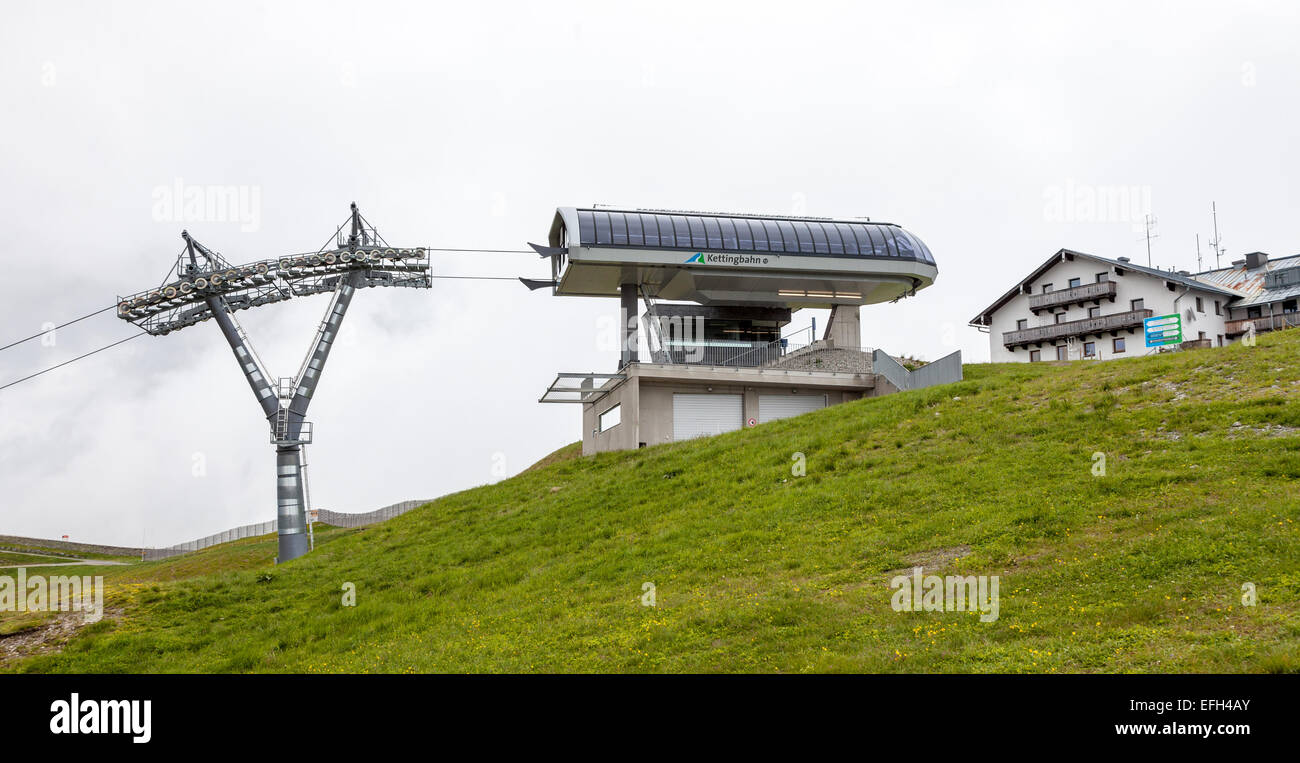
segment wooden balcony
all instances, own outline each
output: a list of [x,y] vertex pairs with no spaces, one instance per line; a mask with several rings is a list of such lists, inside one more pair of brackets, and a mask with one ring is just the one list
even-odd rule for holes
[[1141,328],[1143,320],[1152,316],[1153,310],[1143,309],[1084,319],[1023,329],[1003,333],[1004,346],[1009,347],[1047,343],[1066,338],[1095,334],[1099,336],[1105,333],[1134,328]]
[[1114,281],[1102,281],[1062,290],[1030,295],[1028,300],[1030,310],[1035,314],[1042,310],[1065,306],[1094,302],[1099,303],[1103,300],[1115,301],[1117,285]]
[[1254,324],[1254,328],[1257,333],[1296,327],[1300,327],[1300,313],[1293,312],[1255,318],[1251,318],[1236,320],[1225,321],[1225,336],[1233,337],[1246,333],[1248,324]]

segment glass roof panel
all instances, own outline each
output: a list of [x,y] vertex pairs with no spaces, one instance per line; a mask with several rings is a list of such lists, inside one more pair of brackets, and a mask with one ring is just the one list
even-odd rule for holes
[[638,247],[705,250],[767,251],[812,256],[845,256],[898,257],[934,265],[934,255],[918,237],[892,224],[828,220],[815,218],[735,216],[712,214],[685,214],[595,209],[578,209],[578,242],[584,246]]

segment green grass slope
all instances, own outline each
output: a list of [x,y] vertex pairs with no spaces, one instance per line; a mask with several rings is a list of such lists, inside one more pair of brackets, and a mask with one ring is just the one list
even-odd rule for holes
[[[781,671],[1154,671],[1297,671],[1300,659],[1300,330],[1261,337],[1258,344],[1100,363],[968,366],[962,383],[853,403],[719,437],[591,458],[563,458],[498,484],[454,494],[376,527],[333,534],[308,557],[272,568],[271,540],[109,573],[114,616],[73,636],[60,652],[9,661],[6,669],[29,671]],[[896,613],[890,605],[889,579],[918,563],[936,574],[1000,575],[1000,619],[987,624],[970,612]],[[656,585],[656,607],[641,605],[646,582]],[[1245,583],[1256,586],[1258,605],[1242,606]],[[791,474],[796,452],[806,457],[806,477]],[[1106,476],[1094,476],[1094,453],[1105,453]],[[344,589],[355,587],[355,606],[343,606]]]

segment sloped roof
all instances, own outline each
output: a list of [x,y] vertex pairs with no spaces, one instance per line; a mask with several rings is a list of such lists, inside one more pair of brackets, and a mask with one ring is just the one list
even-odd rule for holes
[[1041,265],[1020,281],[1011,289],[969,322],[969,325],[984,326],[991,324],[991,316],[1007,302],[1021,292],[1024,285],[1036,280],[1049,269],[1060,262],[1077,258],[1083,258],[1102,263],[1128,271],[1136,272],[1231,298],[1240,298],[1244,294],[1229,287],[1199,280],[1195,277],[1138,265],[1134,263],[1117,260],[1062,248],[1052,255]]
[[1300,267],[1300,254],[1267,260],[1262,267],[1251,269],[1242,264],[1204,272],[1194,276],[1197,280],[1217,286],[1232,289],[1242,295],[1242,299],[1232,305],[1238,307],[1267,303],[1300,297],[1300,284],[1292,284],[1278,288],[1268,288],[1266,281],[1268,274]]

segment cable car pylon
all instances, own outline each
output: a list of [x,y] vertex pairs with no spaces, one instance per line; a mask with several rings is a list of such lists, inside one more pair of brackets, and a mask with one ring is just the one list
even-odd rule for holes
[[[118,300],[118,316],[154,335],[164,335],[211,319],[215,320],[249,383],[270,429],[270,441],[276,452],[278,562],[286,562],[310,551],[303,450],[312,440],[313,426],[305,418],[342,323],[358,289],[375,286],[431,288],[431,272],[427,249],[396,249],[389,246],[352,203],[349,219],[335,231],[331,248],[236,267],[182,230],[185,247],[162,286]],[[332,293],[328,308],[296,376],[274,384],[233,313],[241,310],[317,293]]]

